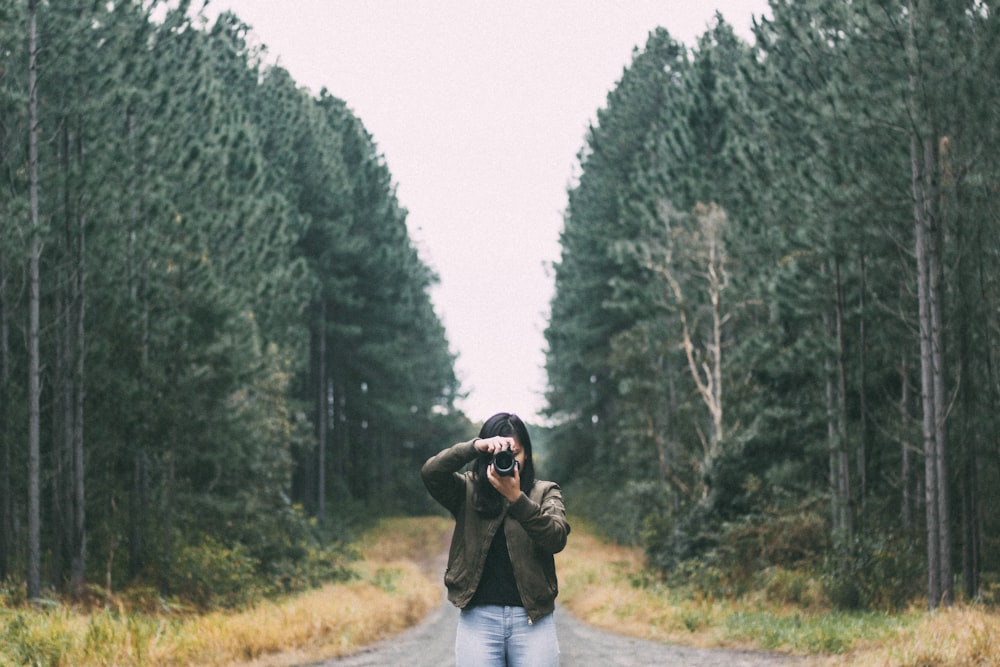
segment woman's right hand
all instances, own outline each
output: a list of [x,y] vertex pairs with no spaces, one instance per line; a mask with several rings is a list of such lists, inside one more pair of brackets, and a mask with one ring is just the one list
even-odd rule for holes
[[482,453],[495,454],[505,449],[513,449],[516,441],[513,437],[497,436],[484,439],[476,439],[474,443],[476,450]]

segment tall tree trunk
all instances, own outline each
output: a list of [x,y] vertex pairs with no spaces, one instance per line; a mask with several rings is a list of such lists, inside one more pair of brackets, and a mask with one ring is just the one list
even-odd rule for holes
[[911,154],[913,175],[915,232],[915,249],[918,283],[918,309],[921,367],[921,391],[923,446],[925,469],[925,506],[927,530],[928,602],[931,609],[936,608],[942,598],[942,567],[940,549],[941,520],[939,516],[940,507],[938,503],[939,485],[938,469],[936,464],[937,450],[933,390],[933,362],[931,347],[928,264],[926,235],[928,230],[925,221],[926,214],[921,171],[921,146],[915,136],[912,140]]
[[868,415],[866,383],[867,379],[867,352],[868,346],[866,324],[866,305],[867,279],[865,258],[863,252],[859,258],[861,279],[859,312],[858,351],[858,373],[859,421],[856,453],[857,489],[856,515],[860,525],[859,530],[864,530],[865,503],[867,498],[868,458]]
[[[832,377],[832,366],[829,361],[825,361],[825,399],[827,431],[828,463],[828,486],[831,500],[830,509],[831,525],[834,535],[840,534],[844,528],[844,513],[842,507],[843,503],[840,490],[840,473],[835,415],[834,384]],[[829,320],[828,316],[824,315],[824,320]]]
[[[143,167],[136,155],[135,137],[137,120],[134,108],[130,105],[126,110],[124,132],[129,151],[130,177],[126,185],[126,201],[128,201],[126,251],[127,300],[133,314],[130,331],[140,351],[138,363],[138,379],[141,386],[147,373],[149,356],[148,307],[147,291],[149,263],[141,260],[139,244],[142,230],[139,208],[138,181]],[[150,500],[150,466],[147,452],[149,419],[145,409],[145,401],[139,401],[139,414],[129,420],[126,430],[127,445],[126,450],[132,458],[131,464],[132,470],[128,507],[129,537],[128,541],[129,577],[136,577],[145,566],[145,534]]]
[[71,305],[73,301],[71,269],[66,253],[73,243],[70,225],[72,169],[69,156],[71,142],[68,119],[63,117],[59,124],[61,128],[58,158],[62,189],[61,193],[63,226],[60,245],[56,245],[60,259],[55,260],[52,273],[53,322],[51,373],[52,403],[50,410],[51,456],[49,479],[52,506],[47,513],[50,539],[50,580],[62,584],[68,580],[68,569],[75,542],[73,532],[73,499],[69,472],[72,468],[72,377],[70,371],[72,352],[71,336],[72,326]]
[[10,388],[10,352],[9,337],[10,321],[8,295],[8,286],[9,272],[6,254],[0,251],[0,459],[2,466],[0,473],[0,580],[5,580],[10,573],[10,555],[13,543],[12,520],[12,447],[8,427]]
[[713,421],[713,436],[718,443],[723,439],[724,401],[722,375],[722,328],[727,317],[721,311],[721,297],[728,284],[728,278],[725,266],[727,258],[722,247],[722,227],[725,223],[724,213],[714,206],[699,213],[702,218],[702,228],[705,233],[708,244],[708,260],[706,270],[708,281],[708,293],[711,306],[712,326],[712,341],[709,349],[711,361],[711,373],[713,380],[714,396],[712,413]]
[[910,114],[913,121],[910,146],[912,195],[914,211],[914,237],[917,272],[919,333],[920,338],[922,423],[924,443],[928,565],[928,604],[932,609],[941,604],[950,605],[953,601],[953,592],[945,430],[945,407],[942,294],[941,219],[937,196],[937,130],[925,96],[928,83],[924,76],[917,33],[928,26],[929,8],[919,0],[910,0],[906,49],[909,68],[909,94]]
[[326,299],[321,299],[320,321],[321,325],[319,339],[317,415],[318,438],[317,449],[317,519],[321,526],[325,523],[326,509],[326,455],[328,447],[328,440],[332,395],[332,381],[328,378],[327,363],[327,306]]
[[840,259],[836,259],[834,268],[835,302],[835,328],[834,332],[837,351],[835,405],[836,414],[838,479],[839,485],[838,491],[840,498],[843,515],[842,526],[845,536],[850,540],[854,535],[854,507],[850,469],[851,469],[847,421],[847,398],[845,320],[845,299]]
[[[947,459],[946,420],[946,390],[944,350],[943,300],[942,217],[939,209],[929,212],[925,219],[929,224],[927,236],[928,252],[929,291],[927,296],[930,308],[930,341],[933,385],[935,460],[937,483],[938,520],[940,521],[939,544],[942,591],[942,603],[950,606],[954,600],[953,574],[951,540],[951,524]],[[925,156],[924,171],[926,200],[929,205],[936,203],[937,149],[937,138],[931,137],[925,141]]]
[[[8,258],[6,252],[0,249],[0,580],[5,580],[9,573],[10,554],[12,546],[11,514],[12,506],[11,466],[12,456],[8,419],[9,413],[10,386],[9,307],[8,292],[10,288]],[[7,133],[5,127],[0,127],[0,155],[7,155]]]
[[40,513],[40,363],[39,337],[40,325],[40,259],[42,250],[39,203],[39,131],[37,79],[37,0],[28,0],[28,90],[29,202],[31,235],[29,269],[29,329],[28,333],[29,415],[28,454],[28,525],[27,597],[31,600],[37,600],[41,596],[40,576],[41,538]]
[[162,541],[162,549],[159,560],[166,566],[160,568],[160,591],[169,592],[172,588],[168,576],[174,557],[174,526],[176,470],[176,446],[177,438],[175,426],[171,426],[165,445],[164,461],[166,465],[166,474],[164,494]]
[[[76,111],[66,124],[68,137],[66,156],[67,162],[75,167],[76,179],[71,179],[67,192],[71,195],[67,210],[68,242],[66,251],[69,277],[67,281],[67,366],[66,370],[70,389],[67,395],[68,441],[72,464],[71,475],[71,493],[73,513],[71,520],[72,545],[70,583],[73,594],[79,597],[83,593],[87,554],[84,436],[84,396],[86,287],[86,199],[82,183],[82,176],[85,170],[84,121],[80,112]],[[73,96],[82,96],[78,73],[73,71],[71,88]],[[78,26],[85,23],[82,0],[77,0],[75,18]]]
[[77,246],[76,250],[77,258],[75,271],[76,279],[76,295],[75,331],[71,340],[74,345],[73,354],[74,362],[72,388],[72,444],[73,448],[74,542],[75,551],[72,563],[71,584],[74,594],[78,596],[82,595],[86,568],[87,550],[84,439],[84,405],[85,393],[84,380],[85,358],[86,268],[85,259],[85,216],[78,212]]
[[334,482],[338,495],[344,495],[349,488],[347,481],[349,473],[350,459],[348,451],[348,445],[347,432],[344,426],[346,422],[346,389],[343,383],[335,377],[331,377],[331,388],[333,392],[333,397],[331,405],[330,424],[332,431],[330,438],[333,462],[332,471]]
[[[73,298],[68,292],[69,281],[63,273],[66,267],[55,267],[53,274],[54,282],[64,288],[54,290],[53,298],[55,318],[58,330],[52,338],[54,369],[51,380],[53,404],[50,410],[52,442],[51,466],[52,508],[48,513],[51,539],[51,581],[64,583],[67,578],[69,555],[73,550],[74,541],[72,516],[73,504],[69,472],[72,468],[72,379],[68,369],[71,355],[71,319],[69,305]],[[62,164],[65,173],[69,173],[68,165]],[[69,243],[68,232],[64,240]]]
[[901,522],[905,531],[909,532],[913,525],[913,499],[911,495],[912,472],[911,453],[912,444],[907,435],[910,418],[909,406],[910,396],[910,373],[906,353],[902,352],[900,363],[900,378],[901,390],[899,403],[900,431],[903,435],[900,442],[901,466],[900,472],[901,482]]
[[950,521],[945,430],[945,405],[940,236],[938,216],[934,208],[936,159],[935,142],[931,137],[921,141],[914,137],[912,145],[915,221],[915,237],[918,278],[922,397],[928,536],[928,598],[931,609],[940,604],[950,605],[953,601]]
[[[697,250],[694,258],[704,270],[697,275],[706,282],[705,293],[710,309],[711,333],[700,347],[695,342],[696,330],[687,317],[688,303],[674,266],[671,248],[665,248],[666,256],[662,265],[650,265],[649,268],[659,273],[666,281],[677,307],[677,313],[681,326],[681,343],[687,359],[689,371],[710,418],[708,436],[703,438],[704,456],[703,470],[709,472],[720,455],[724,432],[724,413],[722,375],[722,329],[728,317],[722,312],[721,297],[728,285],[727,256],[722,240],[727,219],[725,211],[716,205],[698,205],[693,212],[701,245]],[[669,228],[673,212],[665,206],[660,216]],[[707,484],[702,495],[707,495],[709,488]]]
[[981,554],[979,472],[982,433],[984,429],[982,415],[990,413],[989,382],[982,379],[981,367],[989,368],[989,346],[979,355],[976,340],[980,323],[989,321],[989,314],[983,311],[981,304],[990,304],[990,296],[984,288],[986,281],[982,264],[982,249],[988,246],[983,237],[986,225],[971,222],[972,216],[964,214],[969,204],[959,201],[959,192],[946,144],[942,144],[940,160],[944,177],[941,188],[943,213],[946,217],[954,210],[955,229],[954,240],[960,250],[954,273],[957,284],[957,305],[955,335],[958,351],[959,378],[957,402],[959,406],[958,455],[960,480],[958,486],[961,535],[961,555],[962,583],[966,599],[973,600],[979,595]]
[[[827,415],[827,434],[829,453],[829,484],[831,499],[832,528],[834,535],[849,538],[853,533],[850,509],[850,493],[851,489],[850,468],[847,446],[845,404],[845,383],[842,294],[839,261],[835,261],[832,273],[834,296],[832,307],[826,309],[823,314],[825,334],[834,344],[836,355],[825,362],[826,387],[825,396]],[[830,266],[823,266],[824,275],[831,272]]]
[[145,472],[143,459],[140,451],[134,451],[132,462],[132,475],[129,508],[129,576],[133,577],[139,574],[143,566],[143,527],[145,515],[145,499],[142,492],[144,488]]
[[979,512],[979,501],[978,460],[973,447],[968,447],[964,457],[963,478],[961,489],[962,566],[963,588],[967,599],[974,600],[978,596],[980,587],[981,531]]
[[[61,380],[55,385],[61,388],[60,405],[63,455],[61,459],[60,497],[65,499],[62,520],[66,554],[68,560],[70,590],[77,596],[82,595],[86,558],[84,461],[83,442],[83,396],[85,289],[85,220],[82,175],[84,171],[84,154],[82,120],[79,113],[71,110],[61,121],[60,163],[64,176],[63,194],[64,238],[64,271],[57,294],[61,306],[56,309],[61,327],[61,336],[56,340],[61,353],[57,355],[57,377]],[[69,87],[71,97],[79,96],[79,86],[72,72]],[[82,11],[78,3],[75,19],[82,22]]]
[[657,365],[659,373],[667,379],[667,394],[659,410],[654,406],[649,417],[650,421],[648,429],[655,446],[661,479],[671,487],[672,507],[675,513],[680,511],[682,497],[690,501],[697,499],[690,486],[681,479],[674,468],[678,449],[677,440],[672,431],[671,420],[676,411],[676,395],[674,374],[664,372],[664,361],[661,356]]

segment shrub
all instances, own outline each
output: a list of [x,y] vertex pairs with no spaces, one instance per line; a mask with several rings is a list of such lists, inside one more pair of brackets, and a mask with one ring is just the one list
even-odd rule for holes
[[579,514],[600,527],[602,532],[619,543],[633,545],[646,541],[648,536],[655,531],[668,532],[670,523],[670,492],[664,483],[649,481],[628,481],[623,485],[610,483],[606,480],[602,482],[571,483],[565,491],[568,505],[574,514]]
[[305,549],[295,558],[272,563],[268,573],[270,580],[274,582],[275,592],[283,593],[298,592],[318,587],[324,584],[351,579],[354,575],[347,565],[357,555],[343,547],[322,548],[313,546]]
[[35,622],[36,617],[47,618],[29,611],[15,611],[5,615],[6,619],[0,620],[0,635],[3,639],[0,643],[0,665],[53,665],[66,664],[64,658],[71,652],[72,638],[58,618],[41,625]]
[[825,593],[834,605],[842,609],[869,609],[896,610],[902,608],[918,594],[923,582],[923,568],[913,542],[899,533],[873,536],[859,536],[849,542],[838,543],[825,560],[822,567],[822,580]]
[[668,578],[675,584],[692,586],[703,593],[715,596],[741,596],[752,590],[764,590],[768,597],[809,604],[818,603],[821,596],[807,574],[822,558],[830,543],[826,521],[812,510],[802,510],[785,515],[756,515],[729,522],[714,522],[703,512],[694,512],[674,530],[675,542],[669,552],[665,549],[663,532],[651,534],[657,541],[646,544],[649,562],[668,573]]
[[753,589],[760,592],[768,602],[778,604],[792,604],[801,608],[820,607],[825,605],[826,598],[818,577],[806,571],[788,569],[778,566],[763,569],[754,576]]
[[172,565],[172,581],[175,595],[203,610],[216,606],[230,608],[242,606],[261,596],[264,591],[258,580],[256,573],[258,562],[250,556],[246,547],[238,543],[230,547],[222,544],[214,538],[206,535],[197,543],[183,547],[177,555]]
[[667,578],[668,585],[679,590],[687,589],[696,594],[702,594],[712,597],[726,597],[736,593],[733,576],[725,570],[705,560],[690,559],[678,563]]

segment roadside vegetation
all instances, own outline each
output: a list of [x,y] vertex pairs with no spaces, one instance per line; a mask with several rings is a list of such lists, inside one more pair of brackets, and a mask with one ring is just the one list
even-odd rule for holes
[[[0,667],[19,665],[156,665],[247,665],[277,667],[348,654],[416,623],[441,601],[441,555],[450,531],[450,521],[439,517],[382,520],[351,545],[358,557],[347,565],[350,577],[294,596],[261,600],[240,608],[199,612],[183,604],[138,596],[109,599],[88,608],[55,604],[45,608],[11,604],[9,595],[0,609]],[[635,637],[704,648],[751,648],[807,657],[822,667],[958,667],[1000,665],[1000,614],[988,606],[963,604],[931,613],[919,604],[900,611],[841,611],[828,601],[818,576],[789,572],[761,572],[756,585],[739,595],[716,594],[695,583],[665,580],[647,566],[643,550],[614,543],[576,517],[567,550],[558,556],[561,606],[586,623]]]
[[353,544],[357,557],[346,565],[347,576],[303,593],[277,598],[262,598],[243,606],[202,612],[188,604],[151,595],[115,596],[96,601],[90,606],[51,604],[40,607],[13,603],[15,596],[8,593],[0,601],[0,666],[31,665],[87,667],[93,665],[137,666],[208,665],[289,665],[342,655],[391,635],[417,622],[442,599],[439,581],[427,576],[427,562],[439,553],[448,524],[444,519],[390,520],[381,521]]
[[557,557],[561,604],[578,618],[596,626],[635,637],[704,648],[746,648],[774,651],[814,659],[817,665],[873,667],[951,667],[1000,665],[1000,615],[993,606],[964,604],[929,612],[924,601],[897,611],[846,611],[836,608],[824,591],[821,574],[778,570],[759,572],[740,594],[714,592],[704,581],[685,576],[667,580],[648,567],[642,549],[615,544],[576,518],[567,551]]

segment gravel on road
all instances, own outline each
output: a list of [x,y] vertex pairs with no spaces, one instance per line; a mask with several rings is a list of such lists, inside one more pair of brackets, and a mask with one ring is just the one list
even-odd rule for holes
[[[561,667],[778,667],[804,667],[807,663],[783,655],[764,652],[689,648],[623,636],[590,626],[574,618],[562,608],[556,608],[557,631],[561,653]],[[368,647],[352,655],[312,664],[312,667],[454,667],[454,641],[459,611],[446,601],[419,624],[401,634]]]

